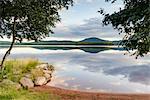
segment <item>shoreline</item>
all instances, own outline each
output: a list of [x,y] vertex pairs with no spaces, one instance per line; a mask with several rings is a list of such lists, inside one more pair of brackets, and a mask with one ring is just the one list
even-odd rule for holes
[[150,94],[143,93],[139,94],[141,93],[114,93],[98,92],[85,92],[83,91],[69,90],[56,87],[46,86],[37,86],[39,87],[35,87],[31,89],[31,91],[44,92],[53,93],[51,94],[57,95],[61,97],[61,100],[150,100]]
[[[55,45],[51,44],[49,45],[14,45],[14,47],[75,47],[73,48],[78,47],[98,47],[96,48],[101,47],[115,48],[118,48],[118,45],[68,45],[60,44],[62,45],[58,44],[53,44]],[[0,45],[0,47],[8,47],[11,45]]]

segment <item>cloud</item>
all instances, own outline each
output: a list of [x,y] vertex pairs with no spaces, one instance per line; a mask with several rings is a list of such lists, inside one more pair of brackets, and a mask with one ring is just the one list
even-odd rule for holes
[[89,37],[96,37],[104,39],[114,40],[118,39],[116,40],[122,39],[123,35],[124,34],[120,35],[119,35],[117,31],[113,29],[111,25],[107,26],[102,26],[102,21],[101,19],[96,17],[97,18],[91,18],[86,20],[85,19],[83,23],[73,25],[67,26],[69,25],[59,24],[57,26],[55,30],[54,28],[54,32],[57,34],[52,35],[53,39],[54,37],[57,38],[61,38],[69,40],[67,39],[73,39],[78,40]]

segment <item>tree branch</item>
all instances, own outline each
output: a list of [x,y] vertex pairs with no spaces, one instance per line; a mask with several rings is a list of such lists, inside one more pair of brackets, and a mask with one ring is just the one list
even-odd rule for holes
[[5,61],[7,57],[10,53],[12,49],[16,39],[16,18],[14,18],[13,31],[12,36],[13,34],[12,38],[12,42],[9,48],[6,52],[2,59],[0,66],[0,70],[3,70],[1,69],[5,66],[3,66]]

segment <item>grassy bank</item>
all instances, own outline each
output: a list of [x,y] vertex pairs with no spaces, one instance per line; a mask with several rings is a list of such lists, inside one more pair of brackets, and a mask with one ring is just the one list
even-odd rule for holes
[[[34,70],[34,69],[40,62],[37,60],[29,59],[27,59],[23,60],[10,60],[6,61],[4,67],[5,65],[4,71],[0,73],[1,77],[0,88],[0,100],[57,100],[60,98],[57,96],[53,95],[49,93],[43,92],[34,92],[30,91],[27,89],[22,88],[18,89],[16,88],[16,84],[19,83],[20,78],[26,73],[31,72],[32,72],[34,76],[35,75],[41,74],[39,71],[39,73]],[[2,79],[2,75],[4,79],[3,81]]]
[[1,74],[1,80],[2,78],[2,77],[10,80],[14,82],[19,82],[19,80],[24,74],[32,71],[40,62],[38,60],[32,59],[24,59],[26,60],[20,59],[17,59],[13,60],[9,60],[4,63],[4,67],[5,66],[2,73]]
[[50,93],[42,92],[34,92],[23,89],[17,90],[16,89],[14,86],[9,83],[1,83],[0,86],[0,100],[59,100],[59,97],[51,94]]

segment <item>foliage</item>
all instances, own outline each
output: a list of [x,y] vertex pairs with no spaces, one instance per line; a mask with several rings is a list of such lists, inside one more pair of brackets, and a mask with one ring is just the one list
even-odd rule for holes
[[[123,39],[121,43],[121,44],[125,49],[129,51],[130,50],[136,50],[136,52],[134,54],[138,56],[143,56],[149,52],[150,52],[150,0],[123,0],[124,2],[124,7],[122,10],[120,7],[120,11],[109,14],[105,13],[103,9],[102,8],[99,12],[103,15],[104,15],[103,24],[105,25],[112,24],[113,28],[119,30],[120,33],[126,33],[126,34]],[[104,0],[108,2],[110,1],[113,3],[118,0]]]
[[49,35],[49,32],[53,33],[52,32],[52,27],[55,27],[55,23],[61,20],[60,19],[58,12],[60,12],[58,11],[64,8],[68,8],[73,2],[72,0],[0,0],[0,36],[2,37],[6,36],[7,38],[11,38],[12,34],[14,29],[13,28],[14,21],[16,20],[15,38],[20,41],[24,40],[22,39],[34,40],[38,40]]
[[60,21],[59,12],[60,9],[67,8],[74,3],[73,2],[72,0],[0,0],[0,37],[4,37],[11,38],[12,36],[12,42],[9,48],[6,52],[2,59],[0,66],[0,69],[2,69],[6,58],[10,54],[14,44],[16,41],[17,40],[21,42],[22,42],[23,39],[32,40],[38,41],[39,40],[45,37],[49,36],[50,31],[52,33],[53,33],[52,30],[53,27],[55,27],[56,22]]

